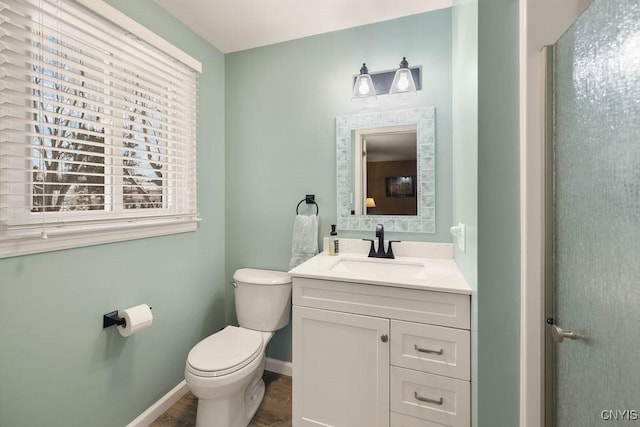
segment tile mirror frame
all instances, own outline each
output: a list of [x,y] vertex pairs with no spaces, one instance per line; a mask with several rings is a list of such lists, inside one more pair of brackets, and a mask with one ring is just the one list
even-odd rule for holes
[[[337,181],[337,226],[339,230],[352,231],[374,231],[376,224],[383,224],[386,231],[422,233],[435,233],[435,115],[435,107],[418,108],[338,116],[336,118],[336,159]],[[417,130],[417,215],[351,215],[353,179],[352,136],[354,130],[387,126],[415,125]]]

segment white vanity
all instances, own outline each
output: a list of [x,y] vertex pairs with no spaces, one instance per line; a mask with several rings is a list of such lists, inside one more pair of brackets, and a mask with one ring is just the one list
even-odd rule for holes
[[341,246],[359,249],[331,257],[325,252],[290,271],[293,281],[293,426],[371,427],[376,426],[411,427],[470,427],[470,289],[453,260],[451,245],[420,243],[394,244],[395,260],[367,258],[366,244],[341,238]]

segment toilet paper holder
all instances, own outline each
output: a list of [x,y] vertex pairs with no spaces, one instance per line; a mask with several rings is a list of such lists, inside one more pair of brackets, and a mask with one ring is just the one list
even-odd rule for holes
[[125,319],[118,316],[118,310],[111,312],[103,315],[103,329],[114,325],[122,326],[126,326],[126,321]]
[[[103,315],[103,329],[115,325],[126,327],[126,321],[125,319],[118,316],[118,310],[116,310]],[[153,307],[149,307],[150,310]]]

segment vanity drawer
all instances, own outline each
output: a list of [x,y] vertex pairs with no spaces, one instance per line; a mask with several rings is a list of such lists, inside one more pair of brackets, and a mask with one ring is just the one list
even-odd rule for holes
[[390,427],[450,427],[452,424],[443,424],[431,421],[425,419],[412,417],[405,414],[402,414],[397,412],[391,411],[390,414]]
[[390,349],[391,355],[390,360],[393,365],[470,381],[470,331],[402,321],[391,320],[391,344]]
[[[427,423],[412,423],[407,418],[396,415],[391,417],[391,426],[432,426],[429,421],[443,426],[458,427],[470,427],[470,382],[392,366],[390,376],[390,407],[391,411],[411,417],[427,421]],[[404,419],[405,424],[401,423]]]
[[470,329],[470,299],[468,295],[386,286],[293,277],[293,305],[332,310],[415,322],[426,323],[464,329]]

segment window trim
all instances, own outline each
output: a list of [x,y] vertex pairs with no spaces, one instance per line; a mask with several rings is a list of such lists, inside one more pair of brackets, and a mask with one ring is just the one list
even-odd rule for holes
[[79,227],[77,226],[72,230],[65,227],[47,228],[45,239],[39,230],[31,229],[27,231],[13,231],[11,236],[0,239],[0,258],[26,255],[44,252],[76,248],[153,237],[196,231],[198,222],[186,221],[178,223],[161,221],[154,223],[139,221],[133,221],[128,224],[95,224]]
[[198,73],[202,73],[202,64],[198,61],[166,40],[123,13],[114,7],[101,0],[74,0],[75,2],[100,15],[106,19],[123,28],[126,28],[129,32],[173,57],[189,67]]

